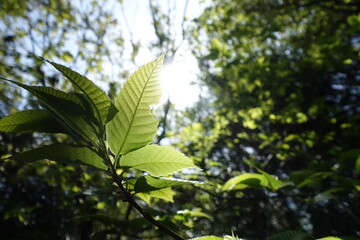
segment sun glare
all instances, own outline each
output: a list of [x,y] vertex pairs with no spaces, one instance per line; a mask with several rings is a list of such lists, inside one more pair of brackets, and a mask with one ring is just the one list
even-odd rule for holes
[[173,103],[177,109],[183,109],[192,105],[197,101],[200,93],[200,88],[193,83],[197,81],[196,80],[198,71],[196,60],[191,54],[187,54],[175,58],[171,65],[165,65],[162,70],[161,81],[162,79],[163,93],[161,103],[165,103],[169,97],[171,102]]

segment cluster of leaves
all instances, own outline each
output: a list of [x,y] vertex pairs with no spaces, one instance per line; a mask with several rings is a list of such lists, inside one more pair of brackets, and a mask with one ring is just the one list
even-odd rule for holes
[[[48,87],[26,85],[18,82],[2,78],[4,80],[25,89],[37,97],[44,109],[28,110],[15,113],[0,119],[0,131],[20,133],[29,132],[60,133],[66,133],[74,139],[76,144],[55,143],[19,153],[8,158],[12,160],[30,162],[45,159],[66,163],[82,164],[94,167],[101,170],[106,170],[123,192],[125,201],[130,201],[142,214],[140,206],[131,198],[135,194],[147,202],[153,197],[161,198],[172,202],[173,193],[170,187],[192,183],[188,181],[165,177],[185,168],[197,168],[189,158],[172,148],[150,144],[156,134],[158,122],[151,113],[150,105],[158,104],[161,94],[159,76],[163,60],[163,56],[138,69],[127,81],[113,104],[104,91],[97,87],[92,81],[64,66],[48,61],[70,81],[75,91],[71,92],[65,92]],[[127,180],[122,175],[133,169],[145,171],[151,175]]]
[[[0,81],[1,116],[14,112],[14,106],[26,105],[34,110],[19,112],[2,119],[3,131],[12,131],[16,134],[0,132],[1,155],[18,152],[40,144],[39,148],[13,155],[13,160],[0,161],[0,194],[5,197],[0,201],[0,224],[3,238],[63,239],[65,235],[75,239],[161,238],[166,238],[131,210],[133,205],[127,199],[127,193],[152,203],[155,208],[146,210],[160,222],[176,230],[185,229],[188,236],[214,235],[198,239],[239,239],[236,235],[248,239],[262,239],[283,240],[306,239],[331,235],[359,237],[359,178],[360,172],[359,143],[359,45],[358,36],[360,23],[358,2],[351,0],[312,1],[213,0],[194,24],[194,28],[188,37],[195,55],[200,61],[202,81],[210,90],[210,99],[201,99],[196,107],[189,109],[177,120],[183,128],[175,128],[173,134],[165,133],[166,121],[174,121],[170,117],[161,124],[165,136],[172,136],[178,147],[195,161],[203,170],[199,179],[210,184],[187,186],[193,182],[167,178],[173,163],[167,162],[168,148],[148,144],[155,135],[157,121],[153,118],[147,105],[138,105],[140,112],[145,114],[150,128],[135,125],[140,132],[129,130],[136,91],[141,84],[127,84],[112,104],[104,92],[90,84],[88,93],[76,80],[73,84],[75,92],[63,92],[46,88],[23,85],[23,79],[53,86],[61,83],[56,76],[44,77],[44,61],[32,58],[33,54],[78,64],[79,59],[86,61],[86,71],[100,75],[104,58],[115,59],[109,51],[109,42],[116,43],[121,61],[122,37],[103,41],[110,31],[116,27],[116,20],[103,3],[73,5],[72,1],[8,1],[1,3],[1,60],[0,73],[20,81],[14,83],[33,93],[42,103],[43,109],[37,109],[37,102],[19,99],[20,91]],[[170,50],[172,56],[176,48],[171,39],[172,26],[165,26],[171,20],[154,1],[150,1],[154,29],[158,39],[151,51],[159,47],[162,52]],[[118,182],[115,172],[122,180],[120,186],[125,188],[120,200],[114,186],[103,180],[109,172]],[[67,39],[77,39],[78,49],[67,49]],[[143,100],[151,105],[158,100],[157,94]],[[51,63],[71,75],[70,82],[75,80],[72,71]],[[93,167],[83,168],[78,165],[64,165],[63,162],[85,164]],[[28,164],[41,158],[48,158],[60,162],[44,161]],[[138,115],[135,119],[141,125],[145,117]],[[155,199],[175,200],[171,205]],[[188,174],[188,179],[198,179],[199,175]],[[133,59],[139,49],[137,42],[134,47]],[[163,162],[157,156],[161,150],[164,155]],[[31,135],[30,131],[51,133]],[[108,94],[114,96],[114,83]],[[215,237],[221,236],[232,231],[234,236]],[[174,192],[170,187],[178,189],[181,184],[181,191]],[[179,158],[187,162],[181,154],[175,153]],[[33,42],[32,48],[23,42]],[[151,175],[142,175],[143,169]]]
[[[50,87],[32,86],[3,78],[3,80],[14,84],[27,90],[38,98],[44,109],[20,111],[0,119],[0,131],[21,133],[30,132],[65,133],[73,138],[76,144],[71,145],[60,143],[45,145],[38,148],[18,153],[7,158],[17,161],[29,162],[46,159],[63,163],[82,164],[94,167],[101,170],[106,170],[123,192],[125,201],[129,201],[147,218],[142,209],[131,197],[135,195],[149,203],[152,197],[173,201],[173,193],[170,187],[189,184],[196,182],[164,177],[185,168],[197,168],[190,159],[172,148],[149,144],[155,136],[158,122],[153,116],[150,109],[150,105],[158,103],[160,93],[159,74],[164,56],[142,67],[131,76],[122,89],[114,104],[110,100],[105,93],[87,78],[64,66],[48,61],[52,65],[64,75],[72,84],[75,92],[64,92]],[[249,187],[257,188],[266,187],[275,191],[286,184],[263,171],[259,169],[260,174],[246,173],[228,180],[222,187],[222,191],[230,191],[242,189]],[[186,210],[177,212],[175,218],[190,228],[194,228],[191,218],[206,218],[212,220],[212,217],[197,209],[192,211]],[[121,176],[131,169],[145,171],[151,175],[136,178],[126,179]],[[211,240],[209,239],[223,239],[219,237],[207,236],[196,239]],[[81,218],[85,219],[94,218],[98,219],[102,217],[94,215]],[[103,235],[97,232],[95,239]],[[175,234],[174,239],[183,239]],[[224,239],[234,239],[226,235]],[[143,223],[137,223],[140,227]]]

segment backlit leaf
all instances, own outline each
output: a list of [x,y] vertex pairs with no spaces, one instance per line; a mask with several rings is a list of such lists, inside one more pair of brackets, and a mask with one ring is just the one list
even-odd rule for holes
[[150,176],[145,176],[137,179],[136,184],[135,182],[134,188],[135,192],[145,192],[157,190],[159,189],[182,185],[195,184],[202,184],[201,182],[185,180],[181,179],[167,178],[158,178]]
[[151,198],[159,198],[169,202],[174,202],[173,197],[175,194],[175,192],[170,188],[164,188],[157,190],[148,192],[144,192],[136,194],[136,196],[137,196],[149,204],[150,204],[151,200]]
[[204,237],[200,237],[189,239],[192,240],[223,240],[223,239],[222,237],[212,236],[202,236]]
[[282,181],[275,177],[259,169],[257,169],[258,171],[264,175],[268,182],[268,186],[266,186],[272,189],[272,190],[276,190],[282,187],[285,184]]
[[177,215],[183,215],[187,217],[200,217],[207,218],[211,220],[214,219],[211,216],[205,213],[201,212],[201,209],[197,208],[198,209],[188,210],[190,209],[181,210],[177,211]]
[[318,239],[319,240],[342,240],[342,238],[330,236],[331,237],[326,237]]
[[106,93],[85,76],[83,76],[76,72],[62,65],[46,60],[45,60],[53,66],[63,74],[72,84],[75,90],[76,91],[84,94],[91,104],[94,113],[96,118],[99,122],[100,126],[111,120],[110,118],[114,116],[114,112],[109,115],[109,109],[114,110],[116,109],[113,105]]
[[261,187],[265,187],[268,185],[268,181],[264,175],[255,173],[245,173],[235,177],[234,177],[230,179],[226,182],[222,188],[223,191],[227,191],[243,189],[245,188],[252,187],[257,188]]
[[146,171],[153,176],[165,176],[181,170],[187,168],[198,168],[194,164],[192,160],[180,152],[172,148],[164,146],[152,145],[148,145],[135,151],[130,152],[122,157],[120,162],[120,166],[128,167],[132,167],[144,171]]
[[115,105],[120,112],[107,125],[107,131],[108,141],[111,149],[117,157],[121,154],[125,154],[131,151],[142,147],[150,143],[156,135],[158,121],[151,112],[150,105],[158,104],[161,93],[161,89],[159,76],[163,61],[163,55],[157,59],[147,64],[140,68],[128,79],[119,95],[115,101]]

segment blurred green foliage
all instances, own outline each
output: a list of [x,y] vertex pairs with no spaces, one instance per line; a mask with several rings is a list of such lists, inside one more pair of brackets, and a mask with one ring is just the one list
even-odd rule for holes
[[[239,237],[254,239],[263,239],[273,234],[290,229],[304,231],[318,237],[330,235],[359,237],[359,172],[355,169],[359,154],[360,130],[359,34],[358,21],[359,5],[357,1],[260,1],[248,1],[222,0],[212,2],[194,22],[191,36],[193,53],[199,60],[201,71],[201,83],[209,87],[210,93],[209,99],[210,105],[204,111],[204,101],[193,114],[185,114],[193,123],[189,126],[173,133],[179,138],[178,145],[183,151],[194,156],[204,170],[204,180],[232,191],[219,194],[218,188],[207,187],[202,194],[196,194],[193,204],[200,201],[207,210],[212,212],[215,220],[203,223],[209,227],[202,233],[218,235],[230,228]],[[284,184],[268,189],[263,175],[256,173],[259,169],[280,179]]]
[[[344,236],[360,238],[360,156],[360,79],[359,58],[360,6],[357,0],[332,0],[324,1],[302,0],[269,0],[210,0],[201,16],[194,20],[186,35],[194,54],[199,61],[201,83],[210,89],[209,97],[200,99],[196,106],[181,113],[171,109],[171,114],[163,122],[167,137],[196,162],[203,170],[200,175],[190,172],[183,177],[205,181],[205,185],[175,187],[174,203],[170,204],[161,200],[152,202],[151,214],[164,223],[190,237],[209,235],[223,236],[230,233],[245,239],[292,239],[297,236],[307,237]],[[101,179],[105,177],[87,168],[61,165],[46,161],[28,164],[0,160],[0,239],[167,239],[140,217],[118,195],[115,188]],[[111,12],[105,10],[106,3],[93,1],[85,6],[68,1],[11,1],[0,2],[1,61],[0,74],[7,77],[63,88],[67,86],[55,75],[44,75],[42,63],[34,60],[33,55],[39,55],[83,68],[84,72],[94,75],[96,79],[108,80],[109,75],[101,75],[104,61],[108,58],[115,59],[112,64],[120,66],[124,40],[119,32],[113,31],[117,23]],[[52,138],[46,135],[17,135],[0,133],[0,151],[3,156],[46,143],[71,141],[62,135]],[[33,108],[33,99],[0,82],[0,117],[22,108]],[[172,53],[176,51],[170,31],[169,18],[154,2],[151,6],[159,40],[151,47]],[[111,83],[110,96],[118,85]],[[75,38],[76,46],[69,44]]]

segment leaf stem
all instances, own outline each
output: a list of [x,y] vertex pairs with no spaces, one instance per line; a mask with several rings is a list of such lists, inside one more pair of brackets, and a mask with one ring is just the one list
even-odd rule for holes
[[122,192],[124,194],[125,198],[131,206],[135,208],[143,217],[159,229],[176,240],[183,240],[185,239],[166,226],[162,224],[151,216],[148,212],[139,205],[133,197],[122,184],[122,176],[117,174],[116,170],[118,162],[118,157],[122,156],[120,154],[112,164],[112,162],[108,153],[107,149],[107,145],[104,139],[100,137],[100,146],[99,146],[101,150],[104,154],[104,160],[107,165],[109,168],[108,170],[113,180]]
[[124,194],[126,199],[129,203],[132,206],[147,220],[157,227],[159,229],[164,232],[170,236],[174,239],[179,240],[184,240],[184,238],[179,235],[169,228],[153,218],[150,214],[139,205],[131,195],[124,187],[122,184],[122,178],[118,176],[116,172],[113,172],[113,180]]

